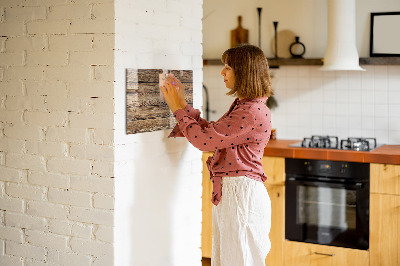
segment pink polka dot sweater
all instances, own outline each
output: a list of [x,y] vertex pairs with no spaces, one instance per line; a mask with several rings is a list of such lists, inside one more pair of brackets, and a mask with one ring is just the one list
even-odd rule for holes
[[263,98],[235,100],[226,114],[224,114],[217,122],[209,122],[200,117],[200,111],[195,109],[188,105],[183,109],[179,109],[173,113],[178,123],[169,136],[170,137],[186,137],[191,144],[202,151],[214,151],[214,155],[208,158],[207,163],[213,185],[213,193],[211,201],[214,205],[218,205],[221,199],[221,181],[224,176],[245,176],[263,182],[267,179],[261,163],[264,150],[270,138],[271,122],[270,111],[266,105],[267,97]]

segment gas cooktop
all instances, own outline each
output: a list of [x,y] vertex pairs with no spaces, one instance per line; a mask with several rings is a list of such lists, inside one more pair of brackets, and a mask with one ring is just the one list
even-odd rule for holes
[[339,141],[339,138],[336,136],[322,136],[314,135],[310,137],[305,137],[302,142],[297,143],[288,145],[292,147],[313,148],[334,149],[345,150],[366,151],[370,151],[382,145],[377,145],[376,138],[351,137]]

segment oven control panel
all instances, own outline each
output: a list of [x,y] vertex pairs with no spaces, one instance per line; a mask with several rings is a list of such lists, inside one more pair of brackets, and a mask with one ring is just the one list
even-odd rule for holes
[[286,174],[304,176],[322,176],[340,178],[348,178],[365,179],[369,179],[369,164],[367,163],[350,162],[336,161],[318,160],[296,159],[286,158],[286,162],[285,166],[286,170]]

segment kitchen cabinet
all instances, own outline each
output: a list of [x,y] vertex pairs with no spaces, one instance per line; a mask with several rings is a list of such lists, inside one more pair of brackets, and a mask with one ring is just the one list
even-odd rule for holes
[[400,184],[400,165],[378,164],[370,164],[371,174],[370,173],[371,184],[370,207],[370,266],[381,265],[400,265]]
[[[272,210],[272,216],[270,238],[272,246],[270,251],[266,259],[266,265],[283,265],[283,261],[284,225],[284,182],[285,178],[284,173],[284,164],[285,162],[283,157],[263,157],[262,161],[264,168],[264,170],[268,178],[265,184],[266,187],[271,200]],[[202,206],[202,210],[203,214],[202,219],[202,257],[210,258],[212,254],[212,205],[211,201],[212,189],[212,184],[210,181],[210,176],[206,164],[207,158],[213,154],[210,152],[205,152],[203,155],[203,183]]]
[[214,154],[211,152],[204,152],[202,156],[203,166],[203,179],[202,184],[203,188],[202,197],[202,232],[201,236],[202,248],[202,257],[211,258],[212,252],[212,207],[213,205],[211,201],[212,191],[212,183],[210,180],[210,175],[206,163],[208,157]]
[[329,266],[345,265],[358,266],[362,266],[369,265],[369,255],[368,251],[345,248],[313,244],[290,241],[285,240],[284,247],[285,256],[284,265],[287,266],[314,266],[318,265]]

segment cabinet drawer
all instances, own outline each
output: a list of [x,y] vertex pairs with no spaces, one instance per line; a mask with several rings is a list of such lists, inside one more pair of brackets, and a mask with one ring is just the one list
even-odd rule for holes
[[332,266],[343,265],[362,266],[369,265],[369,253],[368,251],[345,248],[313,244],[290,241],[285,240],[285,250],[284,254],[285,260],[285,266]]

